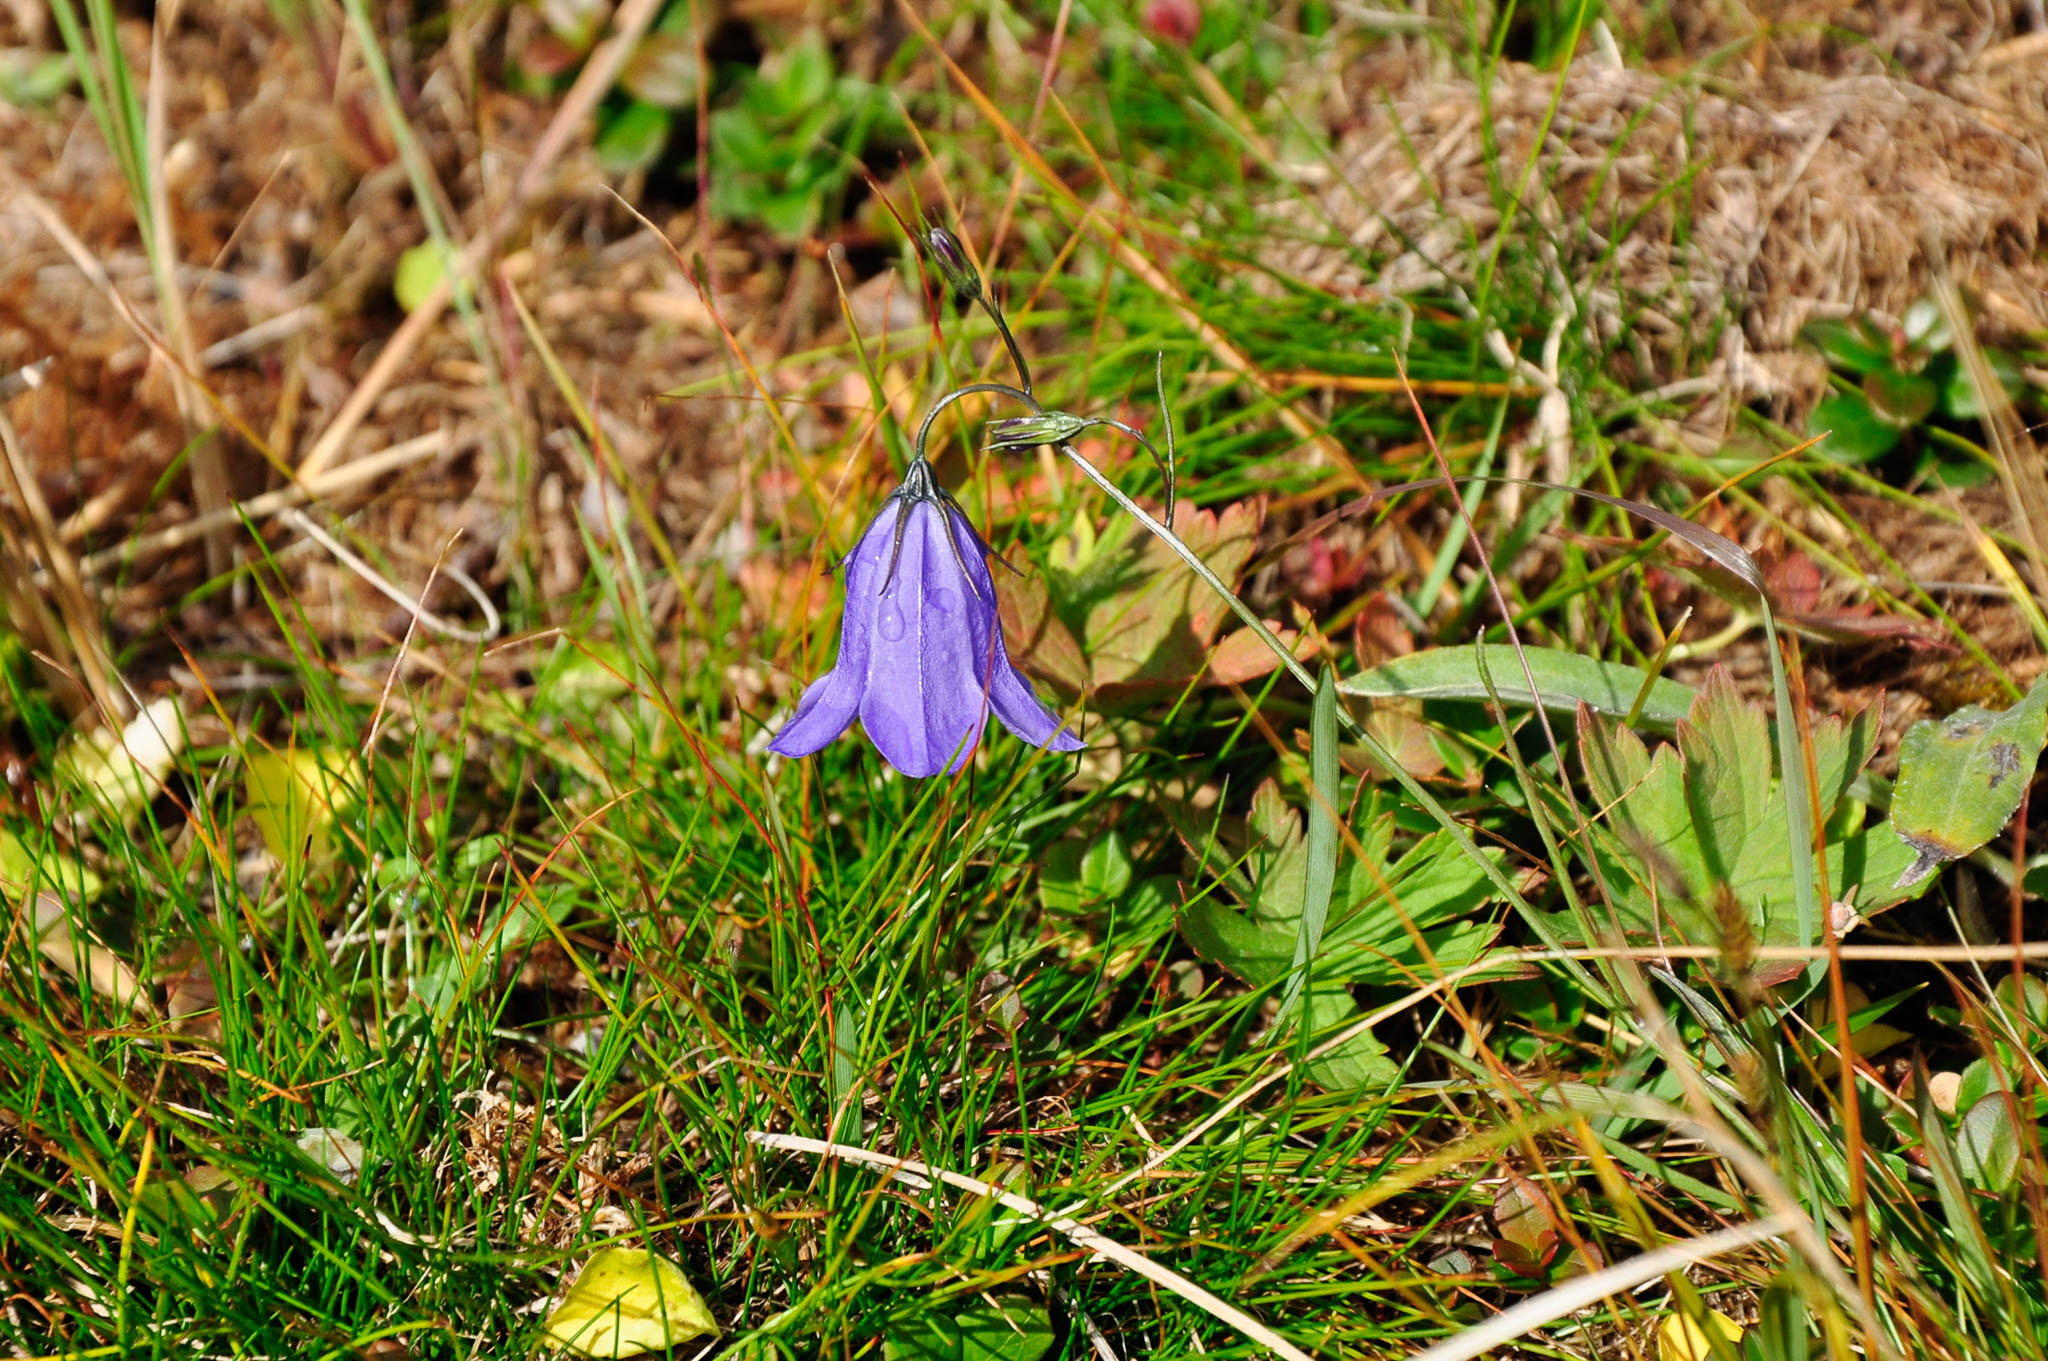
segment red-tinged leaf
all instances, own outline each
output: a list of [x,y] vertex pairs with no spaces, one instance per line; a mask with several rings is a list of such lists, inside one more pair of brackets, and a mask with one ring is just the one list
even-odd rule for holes
[[1820,570],[1806,554],[1794,551],[1776,564],[1771,573],[1772,596],[1784,613],[1795,614],[1814,611],[1819,608],[1823,579]]
[[[1262,639],[1246,628],[1225,636],[1210,655],[1205,680],[1209,684],[1243,684],[1271,673],[1281,662]],[[1305,660],[1314,653],[1315,639],[1275,626],[1272,630],[1298,660]]]
[[[1132,524],[1117,543],[1104,542],[1076,555],[1075,564],[1096,588],[1111,587],[1093,600],[1084,623],[1082,643],[1097,692],[1128,697],[1170,692],[1200,677],[1208,668],[1210,648],[1230,607],[1190,573],[1167,546]],[[1174,518],[1174,532],[1225,581],[1234,584],[1250,559],[1263,518],[1263,502],[1237,502],[1219,513],[1181,505]]]
[[1904,616],[1880,614],[1857,609],[1837,612],[1788,612],[1784,617],[1794,626],[1835,642],[1885,641],[1903,643],[1918,650],[1954,653],[1961,649],[1932,622]]
[[1381,590],[1373,593],[1360,611],[1354,625],[1353,651],[1361,669],[1368,670],[1395,657],[1409,655],[1415,651],[1415,640],[1402,615],[1395,607],[1388,592]]
[[1492,1244],[1494,1256],[1499,1264],[1515,1274],[1538,1281],[1544,1277],[1544,1264],[1533,1252],[1519,1244],[1507,1239],[1493,1239]]
[[544,80],[551,80],[565,74],[581,60],[582,53],[551,32],[538,32],[526,42],[519,56],[519,67],[529,76]]
[[[1447,768],[1444,752],[1430,726],[1421,719],[1417,706],[1375,704],[1364,722],[1365,729],[1381,743],[1401,769],[1418,779],[1433,779]],[[1376,781],[1392,781],[1394,772],[1380,768],[1376,761],[1364,757],[1362,767]]]
[[1541,1189],[1525,1177],[1516,1174],[1509,1177],[1496,1193],[1492,1212],[1499,1237],[1521,1247],[1537,1258],[1546,1257],[1545,1243],[1554,1248],[1556,1237],[1551,1210]]
[[1901,427],[1911,427],[1931,414],[1940,396],[1940,389],[1924,375],[1884,367],[1869,372],[1863,378],[1862,391],[1873,412],[1882,419]]

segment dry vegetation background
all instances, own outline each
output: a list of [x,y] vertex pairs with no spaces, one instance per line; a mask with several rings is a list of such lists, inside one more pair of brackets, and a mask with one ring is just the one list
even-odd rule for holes
[[[130,10],[120,32],[135,70],[162,70],[163,178],[183,306],[162,309],[119,167],[77,98],[0,114],[0,374],[43,363],[39,383],[4,404],[48,518],[10,506],[37,587],[76,571],[107,622],[106,651],[138,690],[262,684],[287,647],[244,576],[207,589],[255,551],[222,507],[304,483],[322,523],[340,519],[389,580],[411,590],[450,567],[496,598],[563,599],[577,590],[587,567],[575,522],[627,524],[626,484],[685,568],[732,572],[749,586],[756,621],[787,618],[791,583],[758,546],[799,482],[768,456],[773,435],[719,328],[778,391],[824,395],[786,408],[800,441],[825,449],[870,415],[865,384],[780,359],[843,334],[840,302],[822,258],[833,245],[862,330],[915,325],[926,312],[874,200],[794,248],[762,231],[708,219],[691,182],[606,177],[588,148],[588,121],[503,87],[507,54],[531,19],[518,7],[475,6],[437,15],[383,6],[393,80],[453,236],[492,245],[476,308],[408,334],[391,288],[400,255],[425,235],[400,148],[350,30],[330,11],[207,0],[158,10],[158,56],[147,11]],[[1611,7],[1607,30],[1575,63],[1529,180],[1537,222],[1593,226],[1551,253],[1617,347],[1620,382],[1677,394],[1691,413],[1649,437],[1705,453],[1733,434],[1733,410],[1754,402],[1795,426],[1825,386],[1822,362],[1794,338],[1809,317],[1872,310],[1895,317],[1928,286],[1922,246],[1942,242],[1993,340],[2048,330],[2041,239],[2048,217],[2048,38],[2025,3]],[[1270,263],[1319,286],[1369,296],[1469,288],[1499,226],[1488,167],[1524,165],[1553,95],[1553,73],[1514,67],[1482,97],[1429,32],[1381,35],[1368,29],[1289,89],[1303,127],[1328,133],[1327,159],[1273,192],[1267,210],[1284,229],[1321,217],[1361,249],[1388,248],[1374,276],[1329,247],[1279,247]],[[255,517],[313,630],[337,660],[386,651],[411,617],[285,514]],[[1820,700],[1843,706],[1888,689],[1887,731],[1958,699],[1952,654],[1889,641],[1815,664]],[[910,30],[888,4],[827,12],[734,6],[710,26],[720,44],[758,50],[818,22],[851,69],[873,77]],[[1914,521],[1869,502],[1870,523],[1910,577],[1988,585],[1968,528]],[[605,436],[598,473],[568,437],[575,419],[513,309],[523,298]],[[2031,652],[2019,615],[1996,600],[1961,599],[1955,614],[2002,661]],[[1509,470],[1563,477],[1570,451],[1538,417],[1517,439]],[[745,666],[733,673],[736,708],[761,713],[794,697],[784,669]],[[943,201],[942,168],[901,160],[872,167],[892,197]],[[0,47],[50,50],[58,36],[37,0],[15,0]],[[923,11],[971,66],[989,39],[964,10]],[[1021,111],[1045,52],[1020,62],[987,62],[996,91]],[[702,265],[701,292],[613,192],[617,188]],[[914,63],[899,96],[916,104],[943,78],[931,61]],[[432,607],[473,627],[479,612],[443,579]],[[1823,543],[1842,539],[1820,511],[1778,507]],[[964,104],[946,135],[993,146]],[[688,631],[678,600],[656,596],[656,623]],[[967,202],[967,228],[985,232],[998,204]],[[728,393],[664,402],[657,394],[696,383]],[[1718,527],[1765,548],[1774,537],[1732,520]],[[1650,64],[1625,69],[1616,42],[1651,52]],[[1814,585],[1815,612],[1857,596]],[[60,660],[75,627],[36,640]],[[2001,498],[1985,491],[1972,510],[1996,521]],[[1732,312],[1716,352],[1696,340]],[[1699,87],[1676,77],[1721,55]],[[366,696],[382,682],[374,663],[354,678]],[[180,390],[181,355],[206,395]]]
[[[873,202],[800,246],[703,217],[693,183],[608,180],[588,152],[586,119],[534,162],[557,107],[504,89],[505,55],[526,21],[517,5],[431,13],[383,6],[395,86],[455,237],[496,241],[473,318],[449,310],[421,333],[403,334],[392,274],[424,230],[398,144],[349,29],[331,11],[205,0],[159,9],[163,176],[182,306],[162,309],[119,167],[77,97],[0,115],[0,374],[46,364],[4,407],[56,530],[35,540],[39,583],[69,555],[106,611],[130,680],[147,687],[181,667],[176,653],[260,655],[273,644],[246,591],[199,592],[246,543],[237,529],[189,533],[196,516],[305,480],[400,582],[422,582],[442,556],[497,596],[522,572],[541,600],[572,593],[584,568],[569,509],[615,514],[618,498],[564,442],[571,415],[510,305],[520,294],[599,420],[615,476],[644,491],[654,527],[685,560],[744,561],[783,487],[756,484],[766,432],[700,292],[610,192],[618,187],[701,264],[719,317],[774,389],[815,379],[776,361],[843,326],[819,253],[836,244],[862,326],[915,324],[924,310],[895,268],[894,228]],[[1621,339],[1620,380],[1693,398],[1690,417],[1660,435],[1706,450],[1730,434],[1733,407],[1754,402],[1795,423],[1823,388],[1824,368],[1794,337],[1808,318],[1867,310],[1895,316],[1927,287],[1923,244],[1942,242],[1993,338],[2048,328],[2040,241],[2048,212],[2048,41],[2028,3],[1616,6],[1570,73],[1531,179],[1538,222],[1593,224],[1553,266],[1588,287],[1595,327]],[[1372,24],[1289,91],[1308,128],[1327,131],[1329,157],[1272,197],[1276,222],[1322,216],[1363,249],[1401,242],[1371,278],[1348,255],[1310,246],[1276,249],[1274,265],[1326,288],[1400,295],[1465,285],[1498,226],[1488,166],[1524,164],[1556,84],[1550,72],[1515,67],[1483,97],[1426,34],[1379,36]],[[409,617],[283,519],[259,522],[293,574],[307,615],[342,656],[388,645]],[[734,5],[709,30],[756,49],[813,20],[870,75],[910,32],[888,4],[837,12]],[[39,0],[0,9],[0,48],[54,50],[56,27]],[[968,15],[940,5],[929,13],[956,55],[972,58],[985,41]],[[152,69],[150,15],[134,7],[120,29],[134,69]],[[876,165],[884,184],[936,198],[931,166]],[[657,401],[660,392],[723,376],[734,400]],[[837,410],[793,406],[805,434],[836,435]],[[914,103],[939,77],[922,61],[898,93]],[[1740,318],[1709,354],[1696,341],[1729,308]],[[1648,67],[1623,68],[1618,41],[1652,53]],[[1699,89],[1674,77],[1719,56]],[[1554,477],[1568,452],[1553,437],[1544,449]],[[207,395],[180,390],[179,355]],[[439,608],[475,611],[445,586]],[[970,229],[997,206],[967,204]]]

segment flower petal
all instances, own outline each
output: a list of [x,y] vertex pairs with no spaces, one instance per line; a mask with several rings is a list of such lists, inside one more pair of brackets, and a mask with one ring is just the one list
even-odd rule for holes
[[977,613],[993,616],[992,607],[976,596],[946,540],[945,511],[933,502],[917,501],[905,506],[906,530],[892,579],[871,597],[874,634],[860,716],[871,741],[892,766],[907,776],[922,777],[958,770],[970,756],[985,726],[986,712],[974,639]]
[[994,584],[984,556],[989,552],[964,516],[947,512],[969,579],[984,605],[975,612],[974,657],[981,660],[976,672],[985,678],[988,703],[1008,731],[1031,745],[1055,751],[1080,751],[1086,744],[1063,726],[1059,717],[1039,699],[1030,681],[1015,666],[1008,655],[994,603],[996,599]]
[[806,688],[794,715],[767,746],[770,751],[791,758],[811,755],[835,740],[851,722],[859,708],[867,683],[874,617],[872,597],[887,569],[900,502],[890,500],[871,523],[845,564],[846,605],[843,615],[839,652],[833,668]]

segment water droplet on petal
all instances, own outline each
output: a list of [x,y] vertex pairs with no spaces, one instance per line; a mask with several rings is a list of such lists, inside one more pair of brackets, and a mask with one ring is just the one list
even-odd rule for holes
[[952,590],[945,587],[935,587],[928,593],[927,602],[931,609],[941,614],[953,614],[958,602],[958,595]]
[[878,623],[879,632],[883,638],[892,642],[902,639],[906,627],[904,615],[893,601],[884,601]]

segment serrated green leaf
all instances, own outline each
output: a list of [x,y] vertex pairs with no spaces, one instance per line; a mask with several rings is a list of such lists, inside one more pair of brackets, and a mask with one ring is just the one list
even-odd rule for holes
[[[1308,1064],[1305,1072],[1309,1080],[1330,1091],[1380,1090],[1397,1078],[1400,1070],[1384,1045],[1368,1029],[1348,1038],[1342,1045]],[[1322,1044],[1363,1017],[1346,986],[1319,983],[1308,988],[1303,1003],[1306,1026],[1311,1044]]]
[[[1366,859],[1341,859],[1314,975],[1318,983],[1404,986],[1478,959],[1498,929],[1479,914],[1491,895],[1487,874],[1441,832],[1421,839],[1396,861],[1388,864],[1395,822],[1390,814],[1363,820],[1355,829]],[[1255,795],[1249,821],[1256,840],[1247,857],[1249,879],[1225,875],[1225,885],[1247,910],[1238,911],[1209,894],[1197,899],[1181,912],[1181,930],[1193,949],[1257,987],[1278,984],[1292,973],[1307,882],[1307,850],[1300,819],[1269,781]],[[1411,928],[1420,933],[1429,955],[1417,944]]]
[[1725,669],[1714,668],[1687,720],[1678,725],[1678,746],[1686,766],[1684,788],[1702,866],[1708,875],[1735,886],[1772,858],[1785,859],[1782,801],[1773,797],[1772,758],[1769,725],[1761,708],[1742,701]]
[[[1660,745],[1653,755],[1636,735],[1583,709],[1579,719],[1580,758],[1594,802],[1605,812],[1593,822],[1593,847],[1625,930],[1637,937],[1692,944],[1725,944],[1724,895],[1731,895],[1756,941],[1765,944],[1805,944],[1796,909],[1796,881],[1782,782],[1774,778],[1771,729],[1761,708],[1742,699],[1718,669],[1702,688],[1673,745]],[[1846,717],[1826,717],[1811,725],[1818,791],[1829,834],[1825,858],[1829,886],[1866,915],[1900,902],[1920,885],[1898,879],[1914,857],[1888,825],[1865,830],[1862,809],[1847,797],[1876,740],[1876,714],[1868,709]],[[1568,938],[1577,939],[1577,928],[1561,916],[1550,919]],[[1759,973],[1767,982],[1783,970],[1774,966]]]

